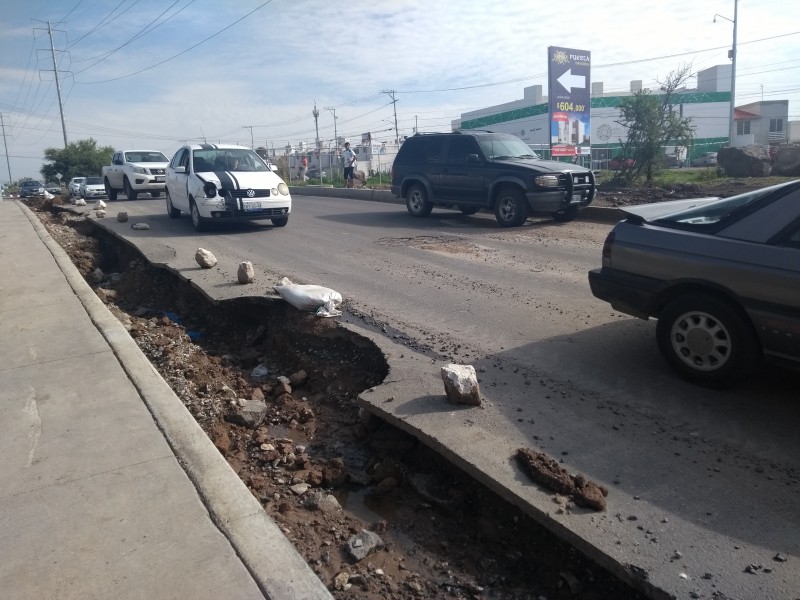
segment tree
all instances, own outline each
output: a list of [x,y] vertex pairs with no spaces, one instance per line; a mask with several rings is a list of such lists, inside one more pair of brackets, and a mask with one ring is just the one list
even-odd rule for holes
[[48,148],[44,150],[45,160],[50,162],[43,165],[40,172],[45,181],[55,181],[58,173],[62,173],[62,180],[69,181],[72,177],[100,176],[102,166],[109,164],[114,151],[114,147],[108,146],[98,148],[97,143],[94,139],[90,138],[85,140],[80,140],[69,144],[64,148]]
[[686,148],[692,145],[693,133],[691,119],[682,117],[674,110],[676,90],[683,87],[690,74],[690,66],[686,65],[670,73],[664,83],[660,82],[662,94],[654,95],[648,90],[641,90],[631,97],[623,99],[620,104],[620,120],[616,122],[627,129],[627,140],[622,143],[622,158],[631,160],[622,160],[623,168],[615,177],[619,180],[630,181],[644,174],[647,182],[651,181],[654,174],[662,167],[665,157],[664,147],[668,145]]

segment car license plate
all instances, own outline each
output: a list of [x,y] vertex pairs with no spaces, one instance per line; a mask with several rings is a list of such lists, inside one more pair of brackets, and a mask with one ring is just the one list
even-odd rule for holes
[[244,210],[247,211],[261,210],[263,208],[263,203],[261,202],[245,202],[243,203],[244,207]]
[[156,176],[155,179],[156,183],[165,182],[165,176]]

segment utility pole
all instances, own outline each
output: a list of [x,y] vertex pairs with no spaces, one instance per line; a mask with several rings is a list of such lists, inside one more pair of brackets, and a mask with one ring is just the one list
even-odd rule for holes
[[315,120],[316,138],[316,150],[319,151],[320,149],[320,145],[318,125],[319,110],[318,110],[315,101],[314,106],[312,113]]
[[395,140],[396,144],[399,144],[399,136],[397,122],[396,104],[397,100],[395,98],[396,90],[382,90],[381,93],[387,94],[392,98],[392,102],[394,111],[394,118],[396,139]]
[[244,128],[248,128],[250,129],[251,139],[251,149],[254,149],[253,126],[251,125],[245,125],[241,127]]
[[334,107],[324,107],[324,110],[328,110],[332,113],[334,121],[334,144],[337,148],[338,146],[337,122],[336,111]]
[[62,98],[61,93],[59,75],[54,46],[51,23],[48,20],[47,25],[47,30],[49,35],[51,47],[51,54],[53,65],[53,69],[55,77],[56,88],[60,112],[64,144],[65,148],[68,146],[66,130]]
[[415,126],[414,130],[415,134],[418,133],[418,118],[416,114],[415,117]]
[[6,156],[7,160],[7,164],[9,180],[9,186],[11,185],[12,181],[11,171],[10,166],[10,158],[9,160],[7,145],[4,125],[3,116],[0,112],[0,127],[2,127],[2,131],[5,151]]

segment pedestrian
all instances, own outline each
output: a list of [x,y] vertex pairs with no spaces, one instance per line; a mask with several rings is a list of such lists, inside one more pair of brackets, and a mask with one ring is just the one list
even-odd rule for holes
[[354,175],[354,171],[356,164],[356,154],[350,147],[350,143],[345,141],[345,148],[342,153],[342,157],[344,162],[344,171],[345,187],[350,188],[354,187],[354,183],[353,179]]
[[307,179],[306,175],[308,164],[308,160],[306,156],[303,156],[300,162],[299,177],[300,181],[305,182]]

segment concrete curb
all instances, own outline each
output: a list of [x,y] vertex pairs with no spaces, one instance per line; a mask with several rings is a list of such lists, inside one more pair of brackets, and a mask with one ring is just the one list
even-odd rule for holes
[[[294,186],[289,189],[293,196],[313,196],[339,198],[346,198],[404,205],[404,201],[387,190],[361,189],[346,189],[321,186],[307,185],[305,186]],[[609,207],[588,206],[581,211],[578,220],[608,223],[615,223],[624,218],[618,208]]]
[[271,600],[318,599],[333,599],[331,594],[231,468],[183,404],[144,355],[122,325],[97,296],[62,249],[26,205],[20,202],[20,207],[53,257],[93,323],[106,340],[147,407],[181,465],[195,486],[213,521],[229,541],[265,596]]

